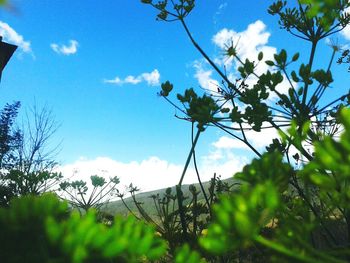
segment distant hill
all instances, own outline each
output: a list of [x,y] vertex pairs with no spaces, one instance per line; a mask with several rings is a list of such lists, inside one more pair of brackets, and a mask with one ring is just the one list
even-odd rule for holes
[[[147,213],[151,215],[155,215],[156,211],[153,200],[151,196],[160,194],[158,195],[162,198],[167,188],[163,189],[155,190],[154,191],[144,192],[136,194],[136,200],[141,203],[143,208]],[[103,210],[113,215],[117,214],[126,215],[130,212],[128,210],[120,199],[116,201],[112,201],[105,206]],[[124,198],[126,204],[134,213],[138,214],[137,209],[131,197]],[[182,190],[186,198],[192,196],[189,190],[189,185],[182,185]],[[197,182],[197,184],[193,184],[200,193],[198,196],[198,201],[204,202],[204,196],[200,188],[200,186]],[[221,181],[224,183],[228,183],[230,186],[239,182],[233,178],[229,178]],[[203,182],[203,186],[207,194],[209,192],[210,182]],[[175,186],[171,187],[173,195],[176,191]]]

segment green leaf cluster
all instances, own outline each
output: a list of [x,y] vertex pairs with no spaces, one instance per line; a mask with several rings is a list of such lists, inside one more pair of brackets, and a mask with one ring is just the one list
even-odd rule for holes
[[51,245],[46,234],[45,222],[48,217],[53,217],[59,220],[66,218],[68,209],[67,203],[59,201],[55,195],[51,194],[46,194],[40,197],[30,195],[12,199],[8,208],[0,208],[0,230],[1,228],[0,249],[1,261],[17,263],[26,262],[30,263],[43,262],[50,262],[50,260],[57,259],[57,262],[65,262],[65,257]]
[[201,257],[199,253],[191,249],[188,244],[184,244],[183,246],[179,248],[176,252],[175,263],[205,263],[206,261]]
[[[346,262],[346,256],[349,252],[346,241],[342,241],[338,233],[332,232],[338,228],[349,227],[350,195],[349,187],[350,169],[350,109],[344,108],[340,114],[340,121],[345,129],[338,141],[328,135],[315,144],[315,158],[299,170],[294,170],[290,165],[283,162],[282,155],[275,151],[264,155],[243,168],[242,172],[236,174],[235,177],[243,181],[243,185],[234,193],[222,196],[213,208],[214,218],[208,229],[208,234],[200,239],[201,246],[206,250],[217,255],[223,255],[229,252],[233,253],[238,250],[247,249],[257,246],[266,247],[271,262],[296,262]],[[320,246],[326,247],[326,250],[319,249]]]
[[8,208],[0,208],[0,229],[1,227],[0,252],[2,262],[72,262],[76,263],[85,262],[139,262],[145,260],[156,260],[163,256],[167,249],[167,245],[156,233],[154,227],[132,217],[116,217],[108,225],[97,222],[95,210],[89,210],[87,214],[82,217],[76,212],[69,214],[67,202],[59,201],[54,194],[45,194],[41,196],[26,196],[18,198],[12,200]]
[[244,183],[237,192],[227,195],[221,196],[217,205],[214,205],[214,220],[209,227],[207,236],[203,237],[200,241],[202,246],[207,250],[216,254],[225,253],[239,248],[249,246],[254,239],[260,232],[261,228],[265,227],[273,218],[274,214],[280,203],[280,194],[286,190],[288,183],[288,176],[292,172],[292,168],[287,164],[282,163],[282,155],[276,151],[272,153],[263,155],[260,159],[256,159],[250,164],[244,167],[242,172],[236,174],[235,178],[239,179]]
[[344,131],[340,137],[339,141],[335,140],[328,136],[315,144],[315,159],[311,162],[307,164],[300,174],[308,185],[315,185],[319,190],[321,201],[326,203],[330,210],[329,212],[340,209],[346,215],[350,209],[350,138],[350,109],[343,109],[340,114],[340,121],[344,127]]
[[159,12],[157,15],[157,20],[168,21],[181,20],[189,14],[193,9],[195,5],[195,0],[186,0],[170,1],[166,0],[162,1],[156,0],[141,0],[142,3],[150,5],[157,9]]
[[271,181],[267,181],[262,184],[257,185],[254,187],[247,185],[243,185],[239,191],[239,193],[221,197],[218,204],[213,206],[214,214],[214,220],[209,226],[207,235],[200,239],[200,244],[208,251],[215,254],[223,254],[229,251],[234,251],[240,247],[248,247],[254,239],[259,233],[260,229],[266,225],[272,218],[279,205],[279,194],[275,185]]
[[177,94],[178,99],[186,108],[187,114],[192,122],[197,122],[198,124],[197,126],[199,130],[203,131],[206,125],[214,121],[214,116],[219,110],[219,108],[212,97],[208,96],[205,94],[202,96],[198,96],[196,92],[191,88],[185,91],[184,95]]
[[63,222],[58,222],[52,217],[47,220],[47,230],[50,240],[56,245],[60,246],[63,252],[71,258],[72,262],[78,263],[102,259],[107,260],[115,260],[118,262],[137,262],[143,259],[155,260],[161,257],[166,251],[166,246],[165,242],[155,235],[155,229],[141,221],[137,221],[134,217],[115,217],[111,227],[97,222],[96,213],[94,210],[89,210],[87,214],[81,218],[77,212],[73,212],[69,218]]

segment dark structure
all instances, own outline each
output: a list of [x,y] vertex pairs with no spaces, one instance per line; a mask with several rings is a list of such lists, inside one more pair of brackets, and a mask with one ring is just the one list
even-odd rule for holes
[[17,46],[3,42],[2,41],[2,36],[0,36],[0,82],[1,80],[2,72],[6,65],[17,48]]

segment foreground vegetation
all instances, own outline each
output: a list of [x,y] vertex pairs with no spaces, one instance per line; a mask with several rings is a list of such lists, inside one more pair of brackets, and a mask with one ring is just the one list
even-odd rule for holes
[[[131,185],[129,190],[135,209],[130,209],[129,205],[115,187],[119,182],[117,177],[107,181],[97,176],[91,176],[93,189],[89,198],[86,182],[61,182],[61,176],[39,166],[33,170],[18,168],[32,166],[28,158],[25,162],[14,153],[24,139],[20,132],[11,129],[19,105],[8,105],[2,112],[0,125],[2,148],[1,196],[0,223],[1,230],[0,247],[1,262],[214,262],[348,262],[350,258],[350,93],[344,93],[333,101],[328,101],[325,97],[333,80],[331,69],[335,56],[342,49],[336,45],[331,46],[329,62],[325,69],[313,69],[317,47],[321,40],[343,29],[350,21],[350,16],[343,11],[349,6],[348,1],[322,1],[304,0],[288,7],[285,1],[278,1],[270,6],[268,13],[278,16],[281,27],[302,41],[307,41],[311,45],[308,62],[297,65],[299,53],[290,56],[284,48],[270,60],[264,61],[264,55],[261,51],[256,58],[243,60],[239,56],[236,43],[228,43],[224,51],[226,57],[238,61],[240,78],[233,82],[210,58],[196,41],[190,31],[185,19],[194,8],[195,0],[163,1],[141,0],[156,9],[158,20],[180,22],[193,45],[214,69],[223,81],[216,94],[205,92],[201,95],[191,88],[177,95],[180,106],[170,98],[173,87],[170,81],[162,83],[160,95],[184,114],[182,118],[192,123],[192,145],[178,185],[162,194],[156,193],[150,196],[154,211],[147,209],[137,196],[137,187]],[[202,184],[196,163],[195,152],[198,137],[209,128],[219,129],[248,146],[257,157],[235,175],[233,182],[224,182],[215,176],[209,184]],[[263,153],[253,146],[245,134],[250,130],[260,132],[266,129],[276,129],[280,134]],[[119,196],[130,215],[110,217],[103,212],[107,194]],[[199,184],[189,186],[186,193],[181,183],[192,160],[196,168]],[[54,193],[47,193],[50,189],[27,186],[44,185],[46,181],[59,181],[60,193],[65,192],[67,201],[63,201]],[[349,63],[349,51],[343,50],[337,63]],[[255,73],[259,63],[265,63],[270,67],[264,74]],[[287,82],[288,92],[284,93],[279,91],[283,79]]]
[[[201,205],[197,204],[184,208],[186,216],[188,234],[184,240],[180,223],[176,218],[179,213],[177,208],[169,213],[164,211],[161,223],[164,228],[162,232],[157,231],[155,224],[147,224],[133,216],[126,217],[116,216],[112,221],[100,219],[92,208],[83,216],[77,211],[71,212],[67,204],[51,193],[38,196],[29,195],[12,199],[9,207],[0,209],[0,224],[2,231],[0,250],[3,262],[80,262],[125,262],[152,261],[198,262],[202,261],[217,262],[230,262],[238,259],[246,261],[255,261],[347,262],[349,257],[348,222],[344,215],[349,212],[350,197],[348,184],[350,167],[350,109],[343,109],[339,117],[340,123],[344,125],[344,131],[339,142],[328,136],[315,145],[315,159],[311,161],[302,169],[296,171],[288,164],[283,162],[280,152],[265,153],[262,158],[256,159],[235,176],[241,180],[242,185],[238,190],[221,195],[212,208],[213,216],[209,219],[199,217]],[[305,205],[304,200],[290,190],[288,182],[292,176],[296,176],[307,190],[309,202],[317,202],[319,217],[313,215],[309,205]],[[168,190],[162,204],[166,204],[166,197],[177,199]],[[196,231],[195,219],[201,231]],[[207,226],[203,225],[199,226],[201,222],[207,222]]]

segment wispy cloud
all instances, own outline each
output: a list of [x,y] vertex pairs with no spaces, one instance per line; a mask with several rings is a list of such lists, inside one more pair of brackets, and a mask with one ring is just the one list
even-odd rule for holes
[[78,41],[74,40],[70,40],[68,45],[60,45],[56,43],[54,43],[50,44],[51,49],[55,52],[59,54],[66,55],[72,55],[77,53],[79,44]]
[[220,4],[218,9],[216,13],[217,14],[221,14],[222,10],[226,8],[227,6],[227,2],[223,2],[225,3]]
[[17,45],[22,52],[32,54],[31,44],[30,41],[25,41],[23,36],[18,33],[8,24],[2,21],[0,21],[0,34],[4,39],[7,42]]
[[218,22],[219,18],[223,13],[227,6],[228,5],[227,2],[223,2],[225,3],[221,3],[218,7],[213,17],[213,22],[215,26]]
[[121,86],[125,84],[129,84],[134,85],[138,84],[142,82],[146,82],[148,86],[156,86],[160,84],[160,74],[158,70],[154,69],[152,72],[148,73],[146,72],[141,74],[137,76],[130,75],[122,79],[118,76],[113,79],[106,79],[105,78],[104,83],[119,85]]
[[217,92],[219,85],[218,81],[214,79],[213,80],[212,74],[213,76],[213,70],[207,69],[206,68],[204,64],[206,62],[202,61],[198,61],[198,60],[193,63],[193,66],[195,70],[195,74],[194,76],[197,80],[201,88],[213,93]]

